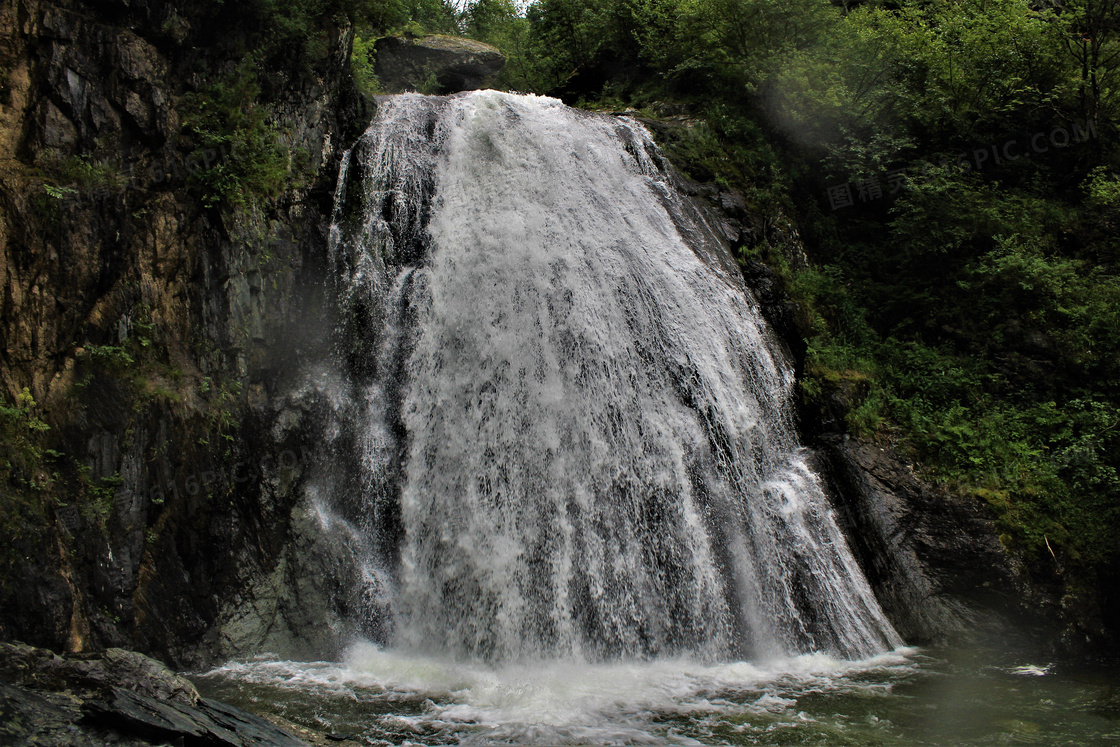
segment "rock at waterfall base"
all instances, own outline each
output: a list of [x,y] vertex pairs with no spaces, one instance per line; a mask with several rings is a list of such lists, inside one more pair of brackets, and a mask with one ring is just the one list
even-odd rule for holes
[[157,661],[135,652],[113,648],[99,653],[62,656],[20,643],[0,643],[0,744],[67,745],[96,745],[111,741],[116,744],[137,745],[163,743],[245,747],[260,745],[295,746],[307,744],[266,720],[235,707],[201,697],[192,684]]

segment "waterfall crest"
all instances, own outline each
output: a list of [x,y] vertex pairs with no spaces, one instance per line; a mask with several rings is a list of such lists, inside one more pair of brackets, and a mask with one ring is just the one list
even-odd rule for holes
[[819,650],[858,659],[900,644],[847,547],[819,483],[797,444],[790,412],[793,375],[726,251],[695,208],[677,192],[663,159],[640,123],[572,110],[554,99],[481,91],[445,98],[408,94],[386,99],[369,131],[343,159],[330,244],[340,315],[340,361],[355,405],[350,410],[358,476],[345,497],[348,513],[367,538],[371,603],[365,608],[395,647],[495,661],[696,655],[706,659],[761,658]]

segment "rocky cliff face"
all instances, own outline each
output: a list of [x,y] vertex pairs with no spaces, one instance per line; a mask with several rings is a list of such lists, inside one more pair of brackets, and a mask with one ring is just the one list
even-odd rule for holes
[[839,514],[848,531],[849,539],[885,609],[889,610],[897,631],[911,643],[945,643],[985,637],[992,640],[1010,631],[1022,630],[1024,640],[1044,626],[1046,615],[1038,615],[1034,620],[1019,607],[1022,568],[998,541],[998,533],[988,510],[981,504],[924,484],[893,451],[874,444],[828,435],[819,444],[826,474],[831,475]]
[[[241,84],[249,28],[233,3],[15,1],[0,6],[0,272],[0,402],[4,407],[5,465],[0,495],[9,545],[0,558],[0,636],[71,651],[117,645],[140,648],[177,664],[197,663],[219,653],[215,622],[264,603],[244,595],[275,572],[289,532],[296,483],[315,458],[310,426],[317,402],[286,399],[300,374],[294,362],[322,356],[327,339],[322,266],[339,149],[363,129],[368,116],[348,77],[350,33],[346,28],[322,29],[315,49],[297,66],[256,79],[217,127],[209,109]],[[238,206],[219,192],[223,175],[252,179],[253,141],[219,136],[224,132],[277,135],[287,159],[282,177]],[[236,113],[259,118],[247,125],[232,120]],[[260,612],[275,616],[276,599]]]
[[966,644],[1036,650],[1050,656],[1094,659],[1114,655],[1116,643],[1109,621],[1116,618],[1107,606],[1111,587],[1102,579],[1097,589],[1078,588],[1069,582],[1058,554],[1030,559],[1004,546],[992,509],[977,498],[957,495],[922,480],[912,467],[891,448],[847,438],[839,432],[818,433],[815,445],[823,472],[829,476],[836,505],[851,544],[885,611],[905,639],[912,644]]

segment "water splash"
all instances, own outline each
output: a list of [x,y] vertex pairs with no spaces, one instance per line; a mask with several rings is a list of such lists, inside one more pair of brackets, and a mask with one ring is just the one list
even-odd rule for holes
[[372,744],[619,744],[727,744],[727,736],[740,736],[730,743],[773,742],[773,731],[786,732],[788,743],[822,743],[820,736],[834,730],[834,714],[823,720],[806,713],[799,703],[826,697],[838,707],[844,698],[879,701],[918,673],[919,659],[913,649],[902,649],[859,662],[840,661],[821,654],[809,654],[764,665],[740,662],[709,665],[686,658],[589,664],[559,661],[510,664],[496,669],[474,663],[416,656],[361,643],[351,648],[342,662],[298,663],[268,658],[231,662],[204,675],[199,683],[230,699],[284,703],[286,713],[315,713],[313,724],[355,733]]

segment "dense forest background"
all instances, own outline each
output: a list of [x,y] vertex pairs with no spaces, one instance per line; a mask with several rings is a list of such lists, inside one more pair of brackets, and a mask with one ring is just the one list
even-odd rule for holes
[[[800,395],[805,413],[840,412],[851,436],[894,446],[927,479],[987,502],[998,516],[1004,544],[1032,563],[1047,565],[1075,596],[1120,575],[1120,237],[1120,147],[1120,4],[1111,0],[943,0],[903,2],[840,0],[488,0],[460,3],[432,0],[210,0],[217,38],[240,63],[200,74],[183,101],[183,134],[203,164],[188,179],[204,206],[249,207],[305,175],[300,159],[279,143],[265,109],[256,105],[277,69],[311,65],[325,54],[324,28],[354,27],[352,72],[365,95],[381,93],[372,56],[377,38],[391,34],[458,33],[498,46],[507,57],[497,87],[556,96],[577,107],[630,113],[653,122],[668,156],[689,177],[738,193],[767,226],[796,225],[808,259],[763,235],[736,248],[743,260],[770,264],[795,303],[806,348]],[[0,408],[0,481],[33,490],[42,481],[46,424],[29,390]],[[91,160],[75,157],[59,164],[42,200],[49,208],[73,183],[83,187],[118,178]],[[141,334],[126,344],[89,347],[85,354],[107,368],[129,366],[147,344]]]

